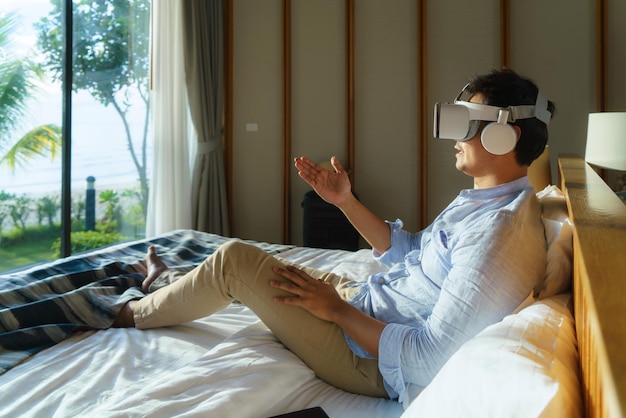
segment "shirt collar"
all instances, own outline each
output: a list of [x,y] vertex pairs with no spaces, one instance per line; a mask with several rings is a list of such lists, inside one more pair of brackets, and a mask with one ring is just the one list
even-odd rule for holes
[[470,199],[486,199],[495,198],[507,195],[527,189],[532,188],[528,176],[523,176],[513,181],[489,188],[479,189],[462,189],[459,196]]

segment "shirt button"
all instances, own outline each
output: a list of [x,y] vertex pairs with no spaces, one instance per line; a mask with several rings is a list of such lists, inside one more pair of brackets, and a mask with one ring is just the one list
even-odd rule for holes
[[382,285],[383,284],[385,283],[385,279],[382,277],[381,276],[378,280],[378,283]]

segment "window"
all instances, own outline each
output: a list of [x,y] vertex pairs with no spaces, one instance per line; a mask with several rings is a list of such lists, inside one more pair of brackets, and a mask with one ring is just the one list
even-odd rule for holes
[[[144,233],[150,174],[149,113],[149,36],[150,0],[23,0],[0,3],[0,142],[0,272],[65,255],[62,251],[62,237],[69,242],[71,253],[141,237]],[[71,83],[62,83],[68,72],[63,63],[65,21],[71,22],[72,48]],[[62,194],[63,178],[70,179],[65,186],[71,192]],[[72,19],[65,19],[65,10],[71,10]]]

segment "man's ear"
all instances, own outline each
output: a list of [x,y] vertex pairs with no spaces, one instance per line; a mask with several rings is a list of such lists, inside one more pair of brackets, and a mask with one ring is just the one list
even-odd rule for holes
[[521,134],[521,128],[519,126],[512,124],[514,125],[511,125],[515,131],[517,136],[517,140],[519,141]]

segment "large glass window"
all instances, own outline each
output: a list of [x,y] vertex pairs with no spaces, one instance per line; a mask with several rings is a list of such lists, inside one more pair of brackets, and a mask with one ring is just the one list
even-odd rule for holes
[[[0,2],[0,271],[60,257],[62,229],[62,206],[70,212],[71,252],[77,252],[140,237],[144,235],[150,172],[148,68],[149,64],[149,0],[22,0],[21,2]],[[68,69],[63,63],[65,21],[72,22],[73,47],[70,83],[61,83]],[[61,205],[63,170],[70,170],[70,203]],[[71,159],[62,160],[62,147],[69,147]],[[71,100],[64,102],[64,86],[72,91]],[[66,19],[63,12],[69,6],[73,18]],[[72,118],[63,118],[63,106]],[[66,120],[71,120],[71,127],[63,126]]]

